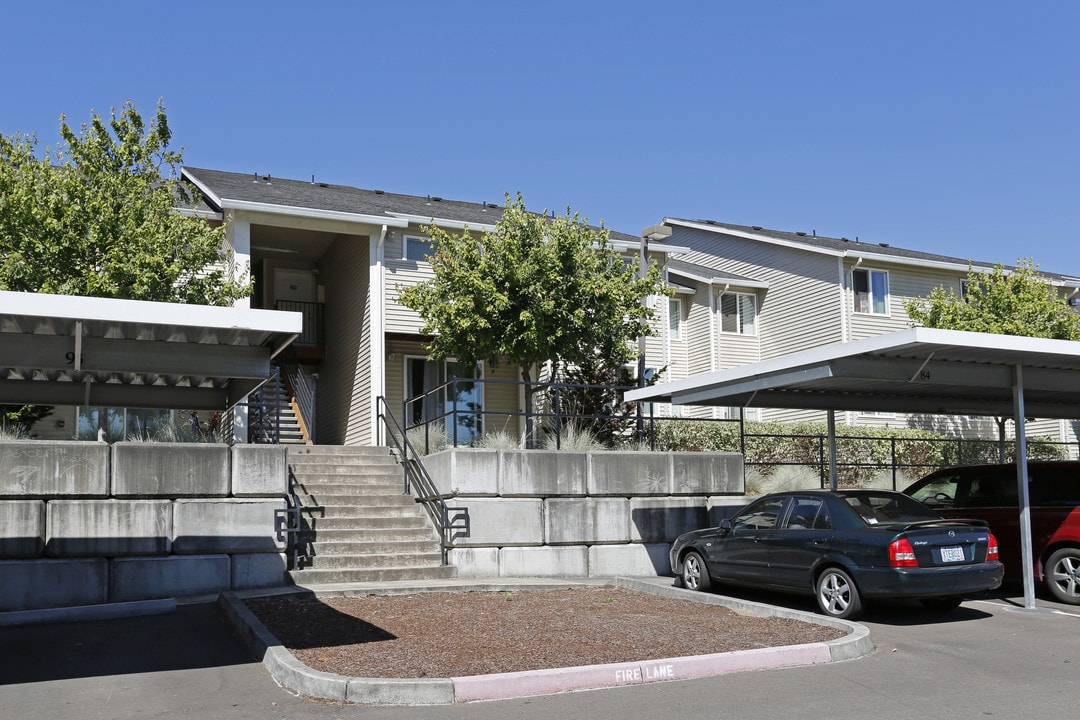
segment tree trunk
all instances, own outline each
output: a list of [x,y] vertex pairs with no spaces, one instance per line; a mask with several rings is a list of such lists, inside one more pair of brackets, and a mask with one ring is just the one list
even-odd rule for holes
[[526,366],[522,366],[521,373],[522,382],[525,383],[524,392],[525,439],[525,448],[531,448],[535,447],[534,428],[534,420],[533,416],[534,410],[533,393],[531,385],[531,377],[530,368]]

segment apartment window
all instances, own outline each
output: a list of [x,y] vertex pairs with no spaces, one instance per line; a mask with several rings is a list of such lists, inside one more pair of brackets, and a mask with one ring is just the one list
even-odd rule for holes
[[737,293],[722,293],[720,297],[721,331],[725,333],[756,335],[756,298],[753,294]]
[[428,261],[428,256],[434,255],[436,249],[434,242],[428,238],[419,236],[405,236],[404,241],[405,247],[404,249],[405,259],[415,261]]
[[679,341],[683,340],[682,315],[682,301],[678,298],[669,298],[668,305],[669,339],[673,341]]
[[854,269],[852,273],[855,312],[884,315],[888,314],[888,277],[887,272],[861,269]]

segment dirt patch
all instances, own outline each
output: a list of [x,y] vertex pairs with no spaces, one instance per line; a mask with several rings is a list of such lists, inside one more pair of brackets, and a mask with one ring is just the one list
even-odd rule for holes
[[246,605],[297,658],[313,669],[354,677],[405,678],[441,678],[677,657],[833,640],[846,634],[840,630],[795,620],[741,614],[727,608],[609,586],[506,592],[435,592],[406,595],[337,597],[311,601],[270,598],[246,600]]

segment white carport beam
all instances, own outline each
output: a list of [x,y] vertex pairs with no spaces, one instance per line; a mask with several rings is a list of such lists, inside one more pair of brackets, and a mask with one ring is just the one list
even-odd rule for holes
[[81,353],[72,354],[72,339],[66,336],[12,335],[0,343],[0,367],[19,367],[50,370],[72,369],[73,357],[80,358],[81,370],[91,372],[140,373],[170,375],[246,377],[264,379],[269,375],[269,361],[271,349],[264,346],[235,346],[195,343],[84,338],[81,344]]
[[92,382],[20,381],[0,380],[0,404],[87,405],[98,406],[161,408],[224,409],[230,399],[226,388],[212,388]]

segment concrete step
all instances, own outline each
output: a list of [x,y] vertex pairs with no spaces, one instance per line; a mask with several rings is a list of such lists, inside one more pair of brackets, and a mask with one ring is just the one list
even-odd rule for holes
[[388,448],[380,446],[343,446],[321,445],[310,445],[301,450],[294,452],[290,452],[290,461],[295,460],[302,462],[313,456],[322,458],[329,457],[341,458],[354,457],[392,457]]
[[405,542],[424,543],[424,549],[430,549],[432,542],[437,543],[438,539],[432,527],[403,527],[397,526],[371,527],[327,528],[319,525],[309,530],[301,531],[301,539],[308,540],[310,535],[316,537],[320,548],[326,543],[339,547],[344,543],[364,544],[366,548],[375,543],[390,542]]
[[426,516],[411,514],[381,517],[373,517],[369,516],[359,517],[354,515],[321,517],[312,515],[306,518],[309,527],[321,536],[323,532],[352,531],[364,531],[389,532],[401,530],[408,530],[421,529],[434,536],[434,529]]
[[302,497],[307,496],[315,497],[336,496],[363,498],[383,496],[393,496],[412,497],[402,492],[402,483],[393,481],[377,483],[372,481],[365,483],[337,484],[301,483],[294,486],[295,492]]
[[396,476],[401,477],[403,473],[401,466],[389,459],[380,459],[373,462],[356,462],[340,463],[334,462],[332,458],[328,458],[326,462],[294,462],[290,457],[290,465],[296,477],[347,476]]
[[357,518],[364,522],[380,518],[402,518],[414,515],[425,517],[423,507],[416,505],[414,510],[403,504],[401,505],[371,506],[345,505],[307,506],[301,508],[301,516],[315,518]]
[[312,585],[415,580],[438,580],[456,577],[456,567],[438,565],[431,567],[393,567],[358,569],[321,569],[311,568],[289,571],[288,575],[295,584],[307,586]]
[[297,494],[303,507],[344,507],[367,508],[410,507],[416,504],[415,499],[411,496],[404,495],[399,492],[358,494],[354,493],[345,494],[324,492],[302,492],[298,490]]
[[380,552],[360,553],[327,552],[323,547],[324,543],[319,543],[315,550],[323,550],[305,562],[308,567],[323,569],[332,568],[344,569],[353,568],[361,569],[383,567],[413,567],[440,564],[441,555],[437,544],[428,543],[428,552],[408,551],[393,553]]

